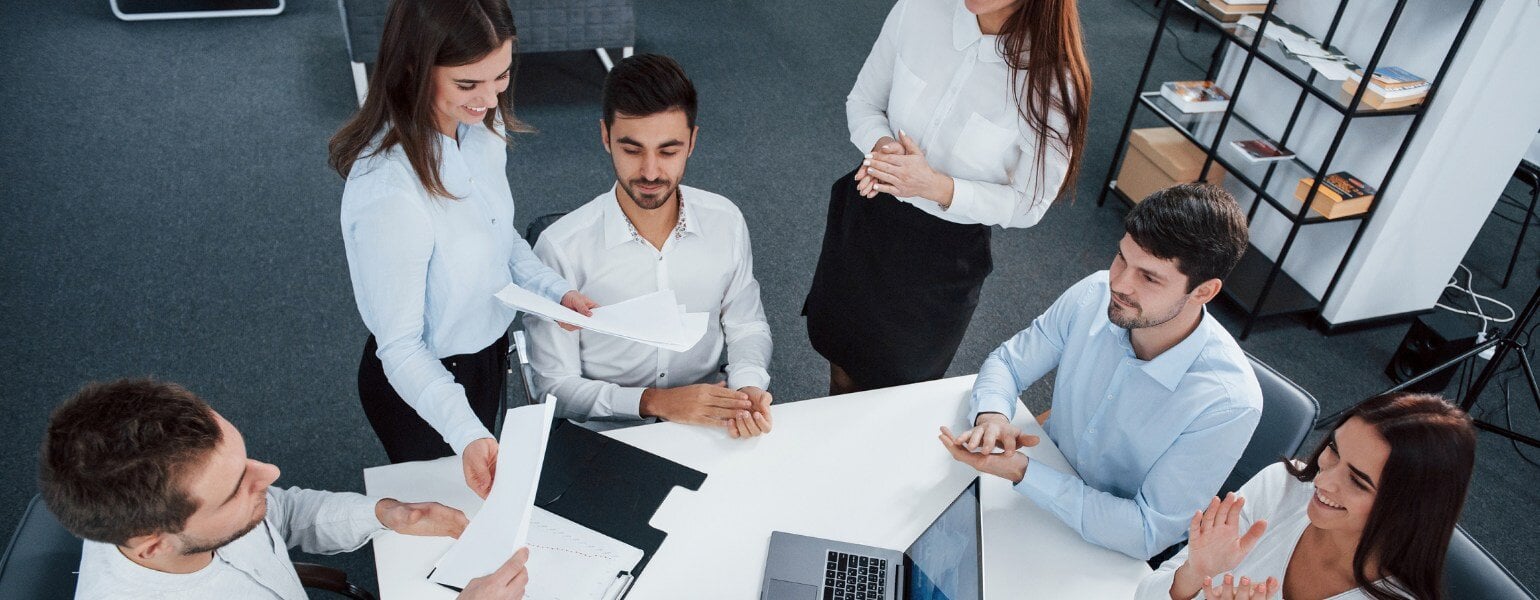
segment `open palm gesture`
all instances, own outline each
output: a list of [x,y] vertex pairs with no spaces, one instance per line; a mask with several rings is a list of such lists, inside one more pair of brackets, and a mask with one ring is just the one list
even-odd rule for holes
[[1196,513],[1189,525],[1188,563],[1201,577],[1211,577],[1234,569],[1255,547],[1266,529],[1266,520],[1261,520],[1254,522],[1242,536],[1239,529],[1245,499],[1231,492],[1222,500],[1214,497],[1207,508]]

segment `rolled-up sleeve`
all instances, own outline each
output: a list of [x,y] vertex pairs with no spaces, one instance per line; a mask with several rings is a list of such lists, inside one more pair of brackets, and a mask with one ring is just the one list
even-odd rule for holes
[[356,297],[362,319],[379,344],[377,352],[387,379],[398,395],[438,432],[457,454],[474,439],[492,436],[470,408],[464,390],[428,348],[424,338],[427,273],[434,246],[434,232],[428,209],[401,179],[405,173],[394,173],[394,178],[378,178],[356,209],[343,211],[344,237],[352,247],[349,267],[353,271]]

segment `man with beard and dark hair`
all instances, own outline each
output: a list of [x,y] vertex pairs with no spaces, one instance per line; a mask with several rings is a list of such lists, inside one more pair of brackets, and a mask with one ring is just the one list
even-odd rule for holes
[[[1223,189],[1207,184],[1182,184],[1153,193],[1130,211],[1110,270],[1093,273],[1062,294],[1031,326],[1000,346],[982,365],[971,396],[971,429],[955,437],[944,428],[940,439],[957,460],[1015,483],[1015,489],[1060,518],[1088,541],[1139,558],[1150,558],[1183,538],[1194,512],[1206,506],[1240,458],[1261,416],[1261,391],[1248,360],[1229,333],[1205,309],[1248,246],[1246,217]],[[1052,406],[1038,418],[1074,470],[1065,472],[1031,460],[1017,449],[1039,441],[1010,424],[1020,393],[1055,368]]]
[[[698,138],[696,90],[676,61],[661,55],[637,55],[616,63],[604,85],[601,140],[612,161],[616,179],[612,188],[552,224],[538,239],[534,251],[544,262],[603,306],[670,289],[687,311],[709,313],[706,334],[690,350],[675,352],[588,331],[563,331],[550,321],[526,315],[535,392],[559,398],[559,414],[594,428],[609,428],[658,419],[722,428],[733,437],[753,437],[771,430],[768,368],[773,346],[753,271],[752,249],[746,223],[737,207],[721,195],[679,184]],[[727,360],[724,381],[719,363],[725,347]]]
[[[42,449],[40,484],[47,507],[72,534],[85,539],[75,598],[80,600],[113,599],[303,600],[307,597],[287,552],[291,546],[322,555],[355,550],[386,529],[409,535],[458,537],[468,523],[461,511],[436,503],[408,503],[353,494],[271,487],[280,474],[277,467],[248,458],[243,437],[235,427],[190,391],[175,384],[143,379],[90,385],[58,407],[50,418]],[[472,581],[458,597],[462,600],[515,600],[522,598],[528,578],[524,566],[528,551],[520,551],[496,572]]]

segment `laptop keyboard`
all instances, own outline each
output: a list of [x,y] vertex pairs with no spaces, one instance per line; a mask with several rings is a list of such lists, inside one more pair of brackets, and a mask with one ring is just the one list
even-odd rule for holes
[[888,560],[833,551],[828,551],[825,578],[822,600],[884,600]]

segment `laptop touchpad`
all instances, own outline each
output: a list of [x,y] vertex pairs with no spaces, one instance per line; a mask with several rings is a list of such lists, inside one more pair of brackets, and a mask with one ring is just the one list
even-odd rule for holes
[[776,579],[770,579],[765,600],[818,600],[818,587],[814,586]]

